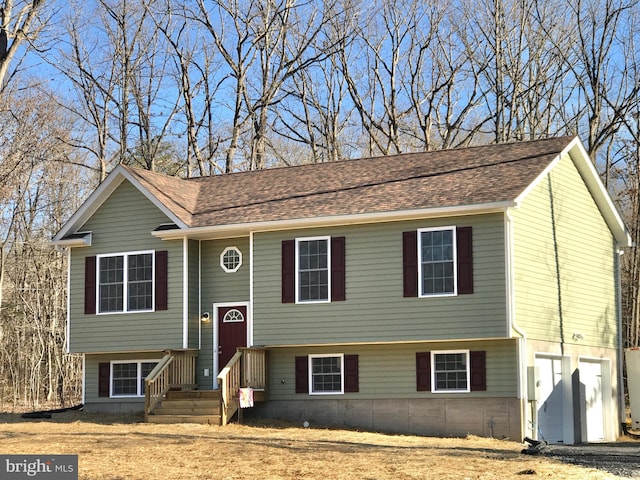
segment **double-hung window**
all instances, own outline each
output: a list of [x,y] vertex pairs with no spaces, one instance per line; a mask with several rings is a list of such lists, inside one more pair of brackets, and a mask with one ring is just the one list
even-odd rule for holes
[[154,251],[111,255],[98,255],[98,313],[114,313],[148,311],[152,311],[154,307]]
[[470,392],[470,371],[469,350],[459,350],[457,351],[437,351],[431,352],[431,361],[433,378],[431,384],[433,386],[432,391],[435,393],[460,392]]
[[344,371],[343,364],[344,356],[341,354],[337,355],[310,355],[309,382],[311,394],[340,394],[344,393]]
[[444,228],[431,228],[418,230],[418,239],[419,243],[418,254],[420,296],[457,295],[456,244],[456,230],[454,226]]
[[147,360],[143,361],[122,361],[124,362],[116,361],[112,362],[111,367],[111,396],[116,397],[139,397],[144,395],[144,391],[145,379],[157,364],[157,360]]
[[304,238],[296,240],[296,284],[297,302],[330,302],[331,280],[331,268],[330,270],[331,246],[330,237],[316,237],[312,238]]
[[324,395],[351,393],[359,393],[359,356],[355,354],[314,354],[295,357],[295,392],[299,394]]

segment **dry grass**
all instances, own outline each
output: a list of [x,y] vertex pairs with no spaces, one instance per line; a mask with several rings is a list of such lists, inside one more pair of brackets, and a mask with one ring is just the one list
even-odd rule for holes
[[138,418],[92,415],[80,412],[53,415],[53,420],[24,420],[14,414],[0,414],[0,454],[79,454],[79,478],[100,480],[133,479],[304,479],[338,480],[347,479],[370,480],[435,479],[502,479],[547,478],[556,480],[571,479],[609,479],[618,477],[600,471],[562,464],[547,458],[521,455],[522,445],[516,442],[472,437],[461,439],[389,435],[354,431],[313,428],[305,429],[294,425],[277,423],[244,425],[229,425],[225,427],[180,424],[174,425],[156,425],[140,423]]

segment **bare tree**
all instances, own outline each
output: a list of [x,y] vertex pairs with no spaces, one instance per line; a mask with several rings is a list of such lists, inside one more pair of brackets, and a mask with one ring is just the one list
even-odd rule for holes
[[333,56],[314,69],[300,71],[293,79],[290,86],[286,88],[286,98],[276,112],[278,125],[275,130],[277,134],[295,145],[305,145],[306,152],[298,155],[293,163],[285,158],[285,153],[274,148],[274,154],[280,162],[286,165],[302,163],[308,158],[310,163],[330,162],[344,159],[352,146],[346,133],[349,129],[349,121],[353,109],[345,105],[347,97],[347,89],[343,78],[339,73],[339,68]]
[[50,17],[43,18],[45,5],[53,6],[53,2],[45,0],[2,0],[0,4],[0,94],[2,94],[5,86],[9,79],[15,75],[16,70],[11,71],[10,67],[13,61],[18,60],[21,49],[32,47],[36,39],[46,25]]
[[[73,145],[89,150],[96,158],[100,179],[104,178],[115,163],[134,163],[151,170],[155,169],[155,160],[161,150],[175,138],[173,119],[178,110],[179,95],[175,94],[173,79],[169,74],[170,57],[166,53],[165,36],[161,34],[149,14],[149,7],[154,1],[133,4],[127,0],[100,0],[95,7],[84,5],[73,10],[67,21],[68,36],[70,40],[68,48],[59,51],[59,56],[50,60],[74,87],[75,98],[67,99],[62,105],[84,120],[85,126]],[[87,135],[95,141],[86,141],[82,135]]]
[[640,116],[636,114],[633,118],[627,120],[627,124],[632,124],[634,128],[632,139],[626,142],[622,150],[624,161],[614,168],[615,181],[620,185],[619,196],[634,245],[625,252],[620,259],[622,270],[622,311],[624,322],[624,331],[625,347],[640,347],[640,341],[640,204],[640,129],[638,128]]
[[428,25],[438,26],[424,32],[415,49],[408,58],[407,65],[411,77],[407,87],[413,112],[407,128],[415,139],[412,147],[419,150],[445,149],[469,144],[477,133],[484,125],[484,121],[480,117],[472,118],[471,114],[479,107],[481,92],[479,88],[480,68],[472,60],[460,39],[459,24],[463,24],[455,11],[444,2],[440,5],[436,2],[431,5],[427,13]]
[[66,337],[66,258],[52,248],[48,241],[52,234],[79,204],[82,179],[68,160],[70,148],[64,138],[74,125],[60,110],[49,94],[43,94],[32,87],[8,98],[0,110],[1,128],[0,156],[4,159],[3,166],[11,164],[16,167],[3,172],[2,193],[0,197],[0,286],[0,387],[3,401],[11,399],[12,406],[36,406],[46,402],[65,403],[79,400],[80,360],[65,355]]
[[56,66],[72,85],[74,98],[62,101],[61,105],[83,121],[84,127],[69,140],[75,148],[91,153],[97,163],[96,167],[86,166],[98,172],[99,182],[105,179],[114,161],[114,154],[110,143],[112,136],[111,107],[116,102],[117,72],[114,63],[109,63],[101,50],[101,40],[96,38],[91,40],[85,37],[85,30],[80,26],[85,24],[80,15],[81,9],[73,9],[75,15],[67,19],[67,33],[69,41],[69,50],[60,52],[57,59],[52,59],[50,63]]
[[[187,138],[186,173],[189,178],[196,173],[200,175],[210,175],[219,172],[217,157],[222,138],[219,132],[219,125],[214,118],[214,100],[219,83],[215,76],[216,57],[214,48],[206,48],[202,42],[203,33],[199,22],[194,21],[194,16],[184,6],[170,0],[162,2],[153,2],[146,7],[151,10],[151,15],[158,30],[162,32],[172,53],[171,58],[174,81],[179,90],[182,101],[176,116],[177,123],[182,125]],[[231,171],[229,166],[221,171]]]
[[326,24],[337,13],[331,3],[309,2],[299,3],[294,0],[256,0],[224,2],[216,0],[211,8],[203,0],[197,0],[199,11],[197,16],[207,28],[229,69],[234,82],[231,135],[227,153],[227,169],[231,167],[243,132],[249,131],[250,156],[248,168],[261,169],[267,166],[266,150],[269,142],[270,126],[274,123],[273,108],[287,95],[283,88],[296,74],[326,59],[335,49],[336,45],[330,41],[325,42],[322,49],[314,49],[322,36]]
[[[352,151],[357,151],[358,145],[353,139],[358,137],[358,128],[353,128],[352,116],[355,110],[349,100],[346,78],[342,75],[338,53],[333,53],[321,62],[296,72],[283,88],[284,98],[276,110],[277,119],[274,133],[292,146],[284,151],[282,142],[272,151],[280,163],[287,165],[309,162],[316,163],[335,161],[350,157]],[[354,17],[357,17],[358,9],[347,0],[335,7],[345,14],[336,14],[329,19],[319,43],[312,46],[313,50],[322,50],[326,43],[336,46],[336,52],[348,51],[355,29]],[[294,151],[291,159],[286,158],[290,149]]]
[[355,26],[357,33],[350,50],[341,49],[339,53],[342,72],[346,80],[351,99],[360,118],[361,125],[366,132],[368,142],[367,153],[400,153],[403,149],[400,138],[400,125],[411,110],[409,103],[402,97],[403,85],[409,83],[407,79],[406,58],[414,48],[418,48],[418,38],[416,34],[420,28],[424,15],[419,2],[398,0],[389,2],[383,1],[373,3],[363,11],[359,24]]
[[229,141],[225,154],[224,173],[232,172],[235,167],[235,157],[243,134],[248,122],[248,116],[244,103],[247,86],[247,78],[251,67],[256,59],[257,53],[253,44],[253,37],[250,28],[254,14],[251,10],[253,2],[242,2],[238,0],[227,2],[219,1],[213,2],[211,7],[202,0],[197,0],[197,11],[192,13],[191,18],[202,23],[210,35],[216,48],[226,65],[228,72],[221,80],[221,86],[227,83],[226,79],[231,79],[232,83],[230,98],[231,102],[224,101],[225,105],[231,114]]
[[[640,87],[637,65],[639,58],[635,44],[634,35],[629,34],[636,25],[637,2],[623,0],[574,0],[568,4],[576,17],[577,41],[566,60],[574,74],[578,93],[582,100],[582,104],[578,106],[578,116],[584,119],[579,131],[584,133],[585,142],[594,164],[601,149],[609,147],[612,139],[619,131],[625,118],[638,106]],[[611,170],[610,156],[606,154],[604,180],[608,184]]]

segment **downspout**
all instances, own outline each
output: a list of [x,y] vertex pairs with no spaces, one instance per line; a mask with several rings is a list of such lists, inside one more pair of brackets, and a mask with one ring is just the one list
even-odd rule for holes
[[201,350],[202,346],[202,320],[201,322],[202,314],[202,240],[199,240],[198,243],[198,335],[199,333],[198,342],[198,349]]
[[188,296],[188,275],[189,271],[188,266],[188,238],[184,236],[183,241],[183,348],[186,349],[189,347],[188,342],[189,337],[188,332],[189,309]]
[[86,403],[86,354],[82,352],[82,395],[81,402],[84,406]]
[[66,335],[65,346],[66,354],[70,354],[70,336],[71,328],[70,330],[71,314],[70,315],[71,307],[70,295],[71,289],[71,248],[66,248],[67,260],[67,277],[66,286],[67,290],[66,301],[66,306],[67,310],[66,315]]
[[[519,335],[518,346],[518,398],[522,399],[523,405],[523,415],[521,419],[521,429],[523,436],[527,436],[527,410],[528,404],[527,373],[527,336],[525,331],[516,323],[515,304],[515,283],[513,226],[514,222],[509,209],[505,211],[506,279],[507,307],[507,335],[510,339],[514,330]],[[537,430],[534,427],[532,434]]]
[[249,282],[249,304],[247,313],[248,317],[247,342],[248,347],[254,346],[254,333],[253,316],[254,294],[254,233],[252,230],[249,235],[249,273],[250,277]]
[[[616,284],[615,288],[616,292],[616,310],[618,334],[618,341],[617,358],[618,366],[617,370],[618,378],[618,424],[621,428],[626,422],[626,413],[624,395],[624,380],[623,376],[624,364],[624,352],[622,316],[621,266],[621,257],[624,253],[622,249],[618,248],[616,252],[614,249],[614,265],[616,272],[615,278]],[[616,436],[620,435],[620,431],[616,431]]]

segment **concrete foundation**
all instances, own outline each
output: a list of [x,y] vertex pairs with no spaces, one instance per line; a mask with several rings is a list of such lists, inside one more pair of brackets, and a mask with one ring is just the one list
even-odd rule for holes
[[446,436],[463,437],[470,434],[484,437],[507,438],[522,442],[520,402],[517,398],[489,398],[459,399],[443,398],[432,399],[338,400],[334,399],[271,401],[258,405],[245,414],[258,417],[280,419],[301,423],[307,421],[312,425],[319,425],[360,428],[373,431],[431,436]]

